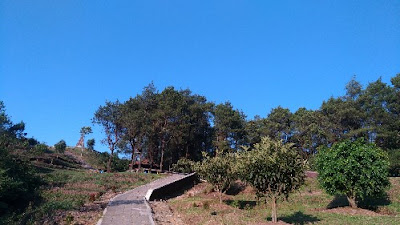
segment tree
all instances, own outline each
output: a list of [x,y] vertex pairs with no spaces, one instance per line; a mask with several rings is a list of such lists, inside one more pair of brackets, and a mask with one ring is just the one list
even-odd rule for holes
[[232,105],[230,102],[226,102],[226,103],[215,106],[214,113],[214,120],[215,138],[213,143],[216,149],[216,155],[220,154],[232,152],[236,151],[241,145],[245,144],[245,130],[246,124],[245,117],[244,113],[238,110],[234,110]]
[[107,144],[109,148],[111,153],[107,165],[107,172],[111,172],[111,165],[115,150],[119,141],[120,141],[122,131],[121,120],[121,114],[120,105],[119,101],[111,102],[107,101],[105,106],[100,106],[96,112],[93,119],[93,123],[98,124],[103,127],[106,137],[101,141],[106,144]]
[[291,134],[291,133],[292,114],[289,109],[283,108],[279,106],[276,108],[272,109],[270,114],[268,116],[264,121],[264,123],[265,123],[263,128],[264,132],[263,133],[268,136],[272,138],[272,139],[281,140],[281,139],[286,142],[290,140]]
[[91,127],[87,126],[85,126],[81,128],[80,132],[83,145],[82,148],[84,148],[84,140],[85,136],[91,133],[92,133],[92,131]]
[[0,215],[5,215],[9,213],[14,214],[20,212],[39,196],[39,188],[43,183],[42,179],[37,175],[37,171],[25,161],[20,158],[19,159],[17,154],[10,153],[17,148],[22,149],[28,147],[28,141],[24,139],[25,134],[24,131],[24,123],[22,122],[14,124],[6,113],[4,103],[0,100]]
[[134,156],[140,155],[139,147],[140,143],[143,138],[144,134],[143,129],[145,112],[144,114],[144,108],[140,101],[138,97],[134,98],[131,98],[127,101],[121,106],[122,111],[121,120],[121,125],[123,128],[123,133],[122,138],[124,141],[125,149],[125,153],[131,153],[131,162],[129,165],[129,170],[132,170],[136,157]]
[[205,158],[200,164],[197,168],[197,171],[203,179],[207,180],[219,194],[220,203],[222,203],[222,194],[226,192],[230,186],[232,182],[234,182],[237,178],[237,174],[234,168],[235,160],[234,156],[230,154],[223,155],[219,155],[214,157],[205,156]]
[[176,129],[179,124],[179,117],[182,110],[182,95],[178,92],[172,87],[168,87],[162,91],[158,97],[158,105],[157,110],[155,115],[156,119],[156,123],[158,128],[159,133],[160,149],[160,162],[159,166],[161,171],[163,169],[164,157],[168,150],[169,143],[173,138],[179,130]]
[[304,159],[308,159],[310,155],[315,154],[318,147],[319,146],[327,143],[328,135],[326,129],[327,125],[327,121],[325,116],[319,111],[308,110],[305,108],[299,108],[292,116],[292,134],[291,141],[298,148]]
[[304,182],[304,162],[298,152],[291,143],[285,143],[281,140],[274,140],[268,137],[262,137],[260,143],[255,144],[253,149],[244,153],[240,160],[240,177],[256,189],[258,193],[270,198],[271,199],[272,213],[272,222],[277,222],[277,200],[280,198],[287,199],[290,193],[299,188]]
[[24,131],[25,129],[25,123],[22,121],[16,124],[11,121],[10,117],[6,114],[5,107],[3,101],[0,101],[0,147],[2,146],[6,148],[17,147],[17,146],[21,147],[23,143],[20,140],[24,139],[26,134]]
[[56,151],[60,153],[64,153],[65,150],[67,146],[65,141],[64,140],[60,140],[59,142],[54,145]]
[[346,95],[345,97],[350,100],[355,100],[359,97],[362,92],[362,86],[355,78],[357,77],[353,76],[353,78],[347,83],[345,87],[346,91]]
[[368,196],[376,196],[383,193],[385,189],[389,186],[388,173],[388,161],[387,154],[375,145],[371,143],[366,143],[362,138],[355,141],[346,140],[335,144],[330,148],[322,148],[317,155],[316,161],[316,165],[318,173],[318,180],[323,188],[331,195],[340,194],[346,195],[351,207],[356,208],[358,199],[362,199]]
[[87,142],[87,146],[89,150],[94,150],[95,143],[95,139],[88,139]]
[[392,137],[396,135],[392,131],[391,126],[397,122],[395,118],[393,118],[388,107],[390,104],[390,100],[391,93],[393,89],[386,84],[382,82],[381,77],[377,81],[370,83],[365,90],[361,95],[359,99],[362,109],[366,115],[364,126],[368,133],[368,140],[375,143],[378,146],[382,148],[390,148],[394,146],[390,143],[394,142],[393,141]]

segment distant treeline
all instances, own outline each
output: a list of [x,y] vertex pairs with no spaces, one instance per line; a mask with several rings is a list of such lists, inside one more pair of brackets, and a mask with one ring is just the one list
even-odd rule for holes
[[294,143],[305,159],[316,153],[319,146],[329,146],[336,142],[346,139],[356,139],[362,137],[388,151],[394,160],[398,160],[400,145],[400,73],[391,79],[391,84],[383,83],[380,77],[377,81],[368,84],[365,88],[354,78],[345,85],[346,95],[339,97],[333,97],[323,102],[319,109],[313,111],[302,107],[293,113],[289,109],[281,107],[274,108],[265,118],[257,116],[252,120],[246,120],[245,114],[240,110],[234,108],[230,102],[218,104],[209,101],[203,96],[192,93],[189,89],[177,90],[173,87],[167,87],[160,93],[152,83],[143,89],[142,93],[124,102],[107,102],[96,111],[93,122],[103,126],[106,136],[104,141],[110,148],[113,156],[114,151],[120,151],[132,155],[132,165],[139,157],[166,169],[180,158],[187,158],[193,160],[201,160],[203,151],[212,154],[219,154],[238,151],[243,146],[251,146],[260,141],[260,137],[265,136]]

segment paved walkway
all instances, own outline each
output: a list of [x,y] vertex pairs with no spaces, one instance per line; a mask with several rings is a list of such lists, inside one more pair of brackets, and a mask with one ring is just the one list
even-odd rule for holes
[[148,190],[157,188],[185,177],[185,175],[177,174],[170,175],[170,176],[156,180],[148,184],[140,186],[132,190],[128,191],[113,198],[108,205],[105,210],[102,219],[100,219],[97,225],[155,225],[152,216],[152,211],[150,207],[145,199],[145,196]]

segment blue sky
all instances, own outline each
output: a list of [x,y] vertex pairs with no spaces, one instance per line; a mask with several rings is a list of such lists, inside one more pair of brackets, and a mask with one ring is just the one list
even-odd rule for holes
[[[126,100],[140,92],[152,80],[160,90],[171,84],[177,88],[189,88],[195,93],[200,94],[217,103],[230,100],[235,107],[243,110],[250,120],[255,115],[266,116],[271,109],[280,105],[294,111],[301,106],[316,110],[330,96],[344,95],[344,85],[355,75],[364,86],[380,77],[387,82],[400,71],[400,1],[393,0],[333,1],[183,1],[84,1],[80,0],[56,1],[37,1],[2,0],[0,4],[0,99],[5,102],[8,113],[15,122],[23,120],[27,125],[28,136],[32,136],[51,145],[63,138],[70,145],[75,145],[79,138],[79,131],[82,126],[90,125],[95,110],[107,100]],[[96,138],[98,150],[107,150],[106,146],[100,146],[99,141],[103,136],[97,127],[91,137]]]

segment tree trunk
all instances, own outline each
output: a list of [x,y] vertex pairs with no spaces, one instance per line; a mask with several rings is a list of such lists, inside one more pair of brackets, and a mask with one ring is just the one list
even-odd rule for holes
[[141,153],[141,148],[139,148],[138,151],[139,162],[138,167],[139,172],[141,169],[141,160],[142,162]]
[[163,167],[164,153],[164,149],[162,149],[161,152],[161,158],[159,168],[160,166],[160,170],[162,173]]
[[114,148],[113,150],[112,148],[111,152],[110,157],[107,164],[107,172],[110,173],[111,171],[111,166],[113,155]]
[[160,170],[162,173],[163,167],[164,153],[165,143],[164,139],[162,142],[161,149],[161,156],[160,163],[159,168],[160,166]]
[[131,142],[130,144],[131,144],[132,151],[131,162],[129,166],[129,170],[132,170],[133,168],[133,166],[135,162],[135,144]]
[[271,218],[272,216],[272,221],[273,223],[277,223],[277,213],[276,202],[276,198],[274,195],[272,198],[272,213]]
[[357,206],[356,202],[355,197],[347,196],[347,201],[348,199],[349,205],[353,208],[357,208]]

